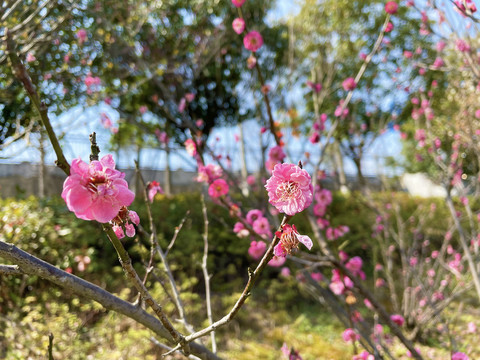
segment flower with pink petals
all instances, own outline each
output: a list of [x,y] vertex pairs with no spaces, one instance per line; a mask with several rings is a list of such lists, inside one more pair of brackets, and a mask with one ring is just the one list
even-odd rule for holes
[[451,360],[469,360],[469,358],[465,353],[461,352],[457,352],[452,355]]
[[113,219],[119,212],[122,207],[130,205],[133,201],[135,196],[133,192],[129,190],[127,182],[124,180],[125,174],[115,169],[115,163],[111,155],[106,155],[99,161],[92,161],[89,165],[80,159],[73,160],[70,171],[70,174],[65,181],[63,186],[62,197],[65,201],[70,211],[73,211],[78,218],[86,220],[95,220],[102,223],[105,223]]
[[279,211],[291,216],[304,210],[313,202],[313,189],[310,176],[307,171],[295,165],[283,163],[275,165],[270,179],[268,179],[265,186],[268,192],[269,200],[270,204],[276,207]]
[[265,252],[267,246],[265,242],[261,241],[252,241],[248,250],[249,255],[254,259],[257,260],[261,258]]
[[185,96],[186,101],[190,103],[195,100],[196,95],[195,93],[189,92],[190,93],[186,93]]
[[254,210],[251,210],[247,213],[246,218],[247,222],[251,225],[258,219],[264,217],[262,211],[257,209],[252,209]]
[[254,221],[252,226],[254,231],[259,235],[266,235],[267,237],[271,237],[272,235],[270,225],[267,218],[263,217],[261,217]]
[[247,34],[246,34],[243,40],[245,48],[250,51],[255,52],[259,50],[263,44],[263,39],[260,33],[256,31],[251,31]]
[[240,34],[245,30],[245,22],[243,18],[235,18],[232,23],[232,27],[235,33]]
[[37,59],[36,58],[31,52],[28,52],[26,58],[26,60],[28,63],[33,62]]
[[223,174],[222,168],[218,165],[214,164],[209,164],[205,166],[201,165],[200,164],[198,171],[198,175],[196,179],[194,179],[198,182],[200,182],[211,183],[222,176]]
[[269,159],[270,159],[277,162],[281,162],[285,159],[286,155],[281,146],[276,146],[272,148],[271,148],[268,155]]
[[195,141],[194,141],[191,139],[187,139],[184,143],[184,145],[188,154],[193,157],[196,155],[197,155],[197,147]]
[[245,0],[232,0],[232,4],[236,7],[240,7],[244,4]]
[[345,342],[350,342],[354,343],[356,341],[360,339],[360,336],[356,333],[354,329],[350,328],[348,328],[343,332],[342,337]]
[[385,9],[386,13],[390,14],[392,15],[396,13],[398,9],[398,4],[394,1],[388,1],[385,5]]
[[275,256],[281,257],[285,257],[285,256],[298,248],[299,242],[306,246],[309,251],[312,248],[313,244],[312,240],[308,236],[299,234],[295,226],[296,225],[291,226],[287,224],[283,226],[282,231],[277,231],[276,236],[280,239],[279,243],[275,246],[274,251]]
[[76,36],[78,40],[80,45],[84,43],[86,41],[87,37],[87,31],[85,29],[81,29],[77,31],[75,36]]
[[163,194],[164,193],[163,190],[160,185],[157,181],[152,181],[148,186],[147,190],[148,196],[149,201],[152,203],[157,193]]
[[402,315],[396,314],[394,314],[390,316],[390,320],[399,326],[403,326],[405,320]]
[[226,195],[229,191],[229,187],[225,180],[221,179],[216,179],[209,187],[208,192],[211,197],[215,198]]
[[249,69],[253,69],[255,66],[257,62],[257,60],[253,54],[252,55],[251,54],[247,60],[247,68]]
[[267,265],[274,267],[279,267],[283,265],[286,261],[286,258],[284,257],[280,257],[274,256],[268,263]]
[[357,85],[354,78],[353,77],[349,77],[343,81],[342,85],[345,91],[351,91],[355,89]]

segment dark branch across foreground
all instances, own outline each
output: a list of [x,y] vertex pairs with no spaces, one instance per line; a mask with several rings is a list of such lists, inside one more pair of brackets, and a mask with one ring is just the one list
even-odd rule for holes
[[[82,297],[97,302],[107,309],[120,313],[130,318],[143,325],[154,332],[155,334],[171,343],[175,343],[172,337],[159,320],[142,309],[126,301],[121,299],[98,286],[66,272],[26,252],[11,244],[0,241],[0,257],[17,265],[19,271],[24,274],[38,276],[53,283]],[[207,360],[219,360],[220,358],[203,346],[192,341],[189,345],[191,353],[199,358]]]

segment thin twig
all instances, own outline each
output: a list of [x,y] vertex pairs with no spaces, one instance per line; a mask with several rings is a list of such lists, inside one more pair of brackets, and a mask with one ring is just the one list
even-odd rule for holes
[[[208,320],[211,326],[213,323],[211,304],[210,283],[210,276],[208,273],[207,263],[208,255],[208,229],[209,223],[207,214],[207,210],[203,193],[201,197],[202,203],[202,210],[204,221],[204,232],[203,236],[204,242],[204,251],[202,261],[202,269],[204,277],[205,285],[207,313]],[[217,348],[215,335],[215,331],[212,331],[211,334],[212,348],[212,352],[215,353],[217,352]]]
[[53,353],[53,340],[54,338],[53,333],[50,333],[49,336],[48,354],[48,359],[50,360],[54,360]]
[[[150,239],[152,248],[151,252],[156,251],[160,258],[165,272],[170,283],[170,285],[178,312],[181,320],[183,324],[190,332],[194,331],[193,327],[189,323],[186,318],[185,310],[184,306],[180,297],[180,293],[178,289],[165,254],[159,244],[158,241],[157,233],[148,199],[147,189],[146,184],[140,171],[137,162],[136,164],[137,172],[138,172],[141,183],[142,181],[144,192],[144,196],[150,228]],[[177,229],[176,228],[174,237],[176,237],[181,228]],[[181,224],[183,225],[183,220]]]
[[170,242],[165,251],[165,257],[169,255],[168,254],[171,249],[174,245],[178,235],[182,228],[187,218],[190,213],[190,209],[189,211],[188,209],[185,215],[178,226],[176,227],[175,228],[174,234]]
[[24,274],[17,265],[0,265],[0,275],[20,275]]

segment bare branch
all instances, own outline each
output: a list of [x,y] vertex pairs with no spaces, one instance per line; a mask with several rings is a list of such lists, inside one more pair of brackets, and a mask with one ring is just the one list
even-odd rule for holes
[[[207,209],[205,203],[205,199],[202,193],[201,201],[202,199],[202,210],[204,221],[204,232],[203,236],[204,242],[204,252],[202,260],[202,269],[204,277],[205,284],[207,315],[210,325],[213,324],[212,310],[211,306],[210,283],[210,276],[208,273],[207,263],[208,255],[208,227],[209,223],[207,213]],[[217,353],[217,348],[215,335],[215,331],[211,332],[212,349],[213,353]]]
[[[119,298],[98,286],[66,272],[54,266],[23,251],[12,244],[0,241],[0,257],[17,265],[22,273],[34,276],[38,276],[55,284],[66,290],[84,298],[98,302],[105,308],[127,316],[151,330],[157,335],[165,339],[169,342],[174,342],[172,337],[159,320],[142,309],[131,304]],[[190,348],[193,354],[203,359],[219,360],[220,358],[201,345],[196,343],[190,343]]]

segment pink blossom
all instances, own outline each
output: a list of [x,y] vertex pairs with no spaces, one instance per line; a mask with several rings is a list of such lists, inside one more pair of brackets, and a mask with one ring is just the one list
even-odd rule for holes
[[345,266],[350,271],[355,275],[357,276],[357,275],[361,270],[363,262],[361,258],[358,256],[354,256],[356,257],[351,258]]
[[190,102],[194,101],[194,100],[196,96],[196,94],[194,93],[188,92],[190,93],[186,93],[185,96],[186,101],[190,103]]
[[279,267],[283,265],[286,261],[286,258],[284,257],[280,257],[274,256],[268,263],[269,266],[275,267]]
[[302,360],[302,357],[300,356],[298,351],[297,351],[293,348],[290,349],[287,345],[288,344],[284,343],[281,349],[282,352],[285,358],[289,360]]
[[140,107],[139,110],[142,115],[146,113],[148,109],[147,106],[144,105]]
[[456,42],[456,47],[458,51],[463,52],[469,52],[470,50],[470,46],[465,40],[461,39],[457,39]]
[[367,352],[369,351],[363,350],[360,354],[352,356],[352,360],[375,360],[375,356],[371,354]]
[[438,57],[437,57],[434,62],[433,65],[434,68],[439,68],[443,66],[444,66],[444,62],[442,58]]
[[461,352],[457,352],[452,355],[451,360],[469,360],[469,358],[465,353]]
[[194,179],[198,182],[200,182],[211,183],[222,176],[223,174],[222,168],[218,165],[214,164],[209,164],[205,166],[201,165],[200,164],[198,171],[198,175],[196,179]]
[[320,83],[314,83],[310,81],[307,81],[306,83],[308,87],[312,89],[314,92],[319,93],[322,89],[322,84]]
[[168,134],[164,131],[160,131],[160,129],[155,129],[155,134],[158,140],[161,144],[168,144],[169,140]]
[[356,341],[360,339],[360,336],[356,333],[354,329],[348,328],[343,332],[342,337],[345,342],[350,342],[354,343]]
[[226,195],[229,191],[229,187],[225,180],[221,179],[216,179],[209,187],[208,192],[210,196],[215,198]]
[[87,31],[84,29],[80,29],[76,32],[76,36],[78,40],[80,45],[81,45],[86,41],[87,37]]
[[312,272],[311,274],[311,278],[315,281],[319,282],[323,280],[323,275],[319,272]]
[[28,63],[33,62],[37,59],[36,58],[31,52],[28,52],[26,58],[26,60]]
[[278,162],[283,162],[286,156],[281,146],[276,146],[272,148],[271,148],[268,155],[271,160]]
[[353,77],[349,77],[343,81],[342,85],[345,91],[351,91],[355,89],[357,85],[354,78]]
[[87,87],[89,88],[93,86],[97,86],[101,84],[101,81],[99,77],[92,77],[91,74],[88,74],[85,78],[84,82]]
[[235,18],[232,23],[232,27],[235,33],[240,34],[245,30],[245,22],[243,18]]
[[121,239],[125,237],[124,231],[122,227],[118,225],[114,225],[112,228],[114,232],[118,239]]
[[245,35],[245,36],[243,40],[245,48],[250,51],[254,52],[258,51],[263,44],[263,39],[260,33],[256,31],[252,31]]
[[398,4],[394,1],[388,1],[385,5],[385,10],[387,13],[392,15],[396,13],[398,9]]
[[197,155],[197,147],[195,142],[191,139],[187,139],[184,143],[186,150],[189,155],[193,157],[196,155]]
[[252,226],[254,231],[259,235],[265,235],[271,238],[272,234],[269,223],[267,218],[262,217],[254,221]]
[[403,54],[405,58],[409,59],[413,57],[413,53],[410,51],[405,50]]
[[249,175],[246,180],[248,185],[253,186],[255,184],[256,180],[255,176],[253,175]]
[[446,46],[446,43],[443,41],[438,41],[436,45],[436,49],[438,52],[442,52]]
[[340,295],[344,292],[345,288],[345,286],[343,282],[341,281],[332,281],[329,285],[330,290],[336,295]]
[[306,171],[295,165],[294,164],[275,164],[270,180],[269,178],[265,186],[268,192],[269,202],[280,211],[288,215],[292,216],[310,206],[313,200],[313,189],[310,176]]
[[106,155],[99,161],[92,161],[89,165],[80,159],[74,159],[71,166],[70,174],[65,181],[63,186],[62,197],[65,201],[70,211],[73,211],[78,218],[86,220],[95,220],[102,223],[112,220],[119,212],[122,207],[130,205],[135,197],[134,193],[128,189],[128,183],[124,180],[125,174],[115,169],[115,163],[111,155]]
[[246,237],[249,235],[249,231],[245,228],[244,224],[240,222],[236,222],[238,223],[235,223],[233,230],[237,235],[237,236],[241,238]]
[[262,211],[257,209],[252,209],[254,210],[251,210],[247,213],[246,218],[247,222],[251,225],[258,219],[263,217],[263,213]]
[[404,316],[398,315],[400,314],[395,314],[390,316],[390,320],[399,326],[403,326],[403,325],[405,321],[403,317]]
[[291,272],[289,268],[287,267],[283,267],[281,270],[280,275],[286,278],[290,277],[291,276]]
[[181,114],[182,113],[185,111],[186,107],[186,99],[183,97],[182,97],[178,105],[178,110]]
[[160,185],[157,181],[152,181],[148,186],[148,198],[151,203],[153,202],[154,198],[157,193],[163,194],[164,193],[163,190]]
[[254,259],[257,260],[261,258],[265,252],[267,246],[265,242],[261,241],[252,241],[248,250],[249,255]]
[[306,246],[309,251],[312,248],[313,244],[312,240],[308,236],[299,234],[294,224],[291,226],[287,224],[283,226],[282,231],[278,231],[274,234],[280,239],[279,243],[275,246],[274,251],[275,256],[280,257],[285,257],[285,256],[298,248],[299,242]]
[[393,23],[392,22],[388,22],[385,28],[385,33],[388,33],[392,31],[394,27]]
[[253,69],[255,66],[257,62],[257,60],[253,54],[249,56],[247,60],[247,68],[249,69]]
[[240,7],[244,4],[245,0],[232,0],[232,4],[236,7]]
[[468,332],[471,333],[475,333],[477,332],[477,328],[475,323],[471,322],[469,322],[468,325]]

